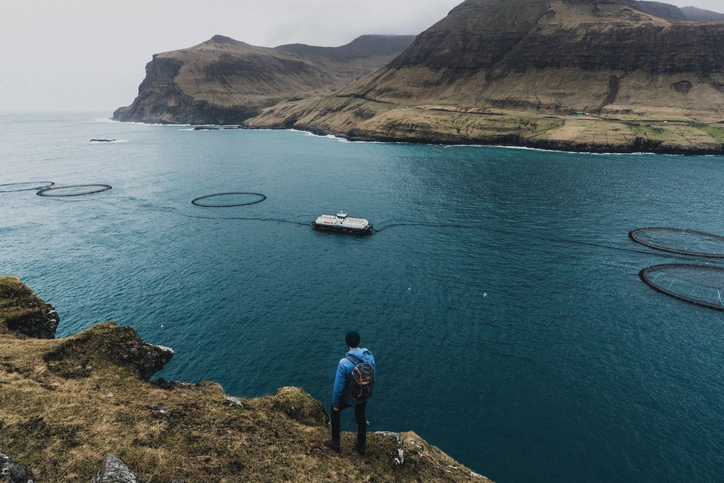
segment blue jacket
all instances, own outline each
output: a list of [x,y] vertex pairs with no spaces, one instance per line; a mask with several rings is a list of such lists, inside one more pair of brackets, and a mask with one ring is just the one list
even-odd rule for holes
[[[332,407],[338,407],[340,403],[346,384],[348,376],[355,366],[350,360],[345,357],[339,361],[333,388],[332,403]],[[346,355],[350,355],[358,361],[363,361],[369,363],[373,368],[376,381],[376,370],[374,358],[371,352],[365,348],[355,348],[348,351]],[[343,401],[351,405],[355,405],[360,403],[349,400]]]

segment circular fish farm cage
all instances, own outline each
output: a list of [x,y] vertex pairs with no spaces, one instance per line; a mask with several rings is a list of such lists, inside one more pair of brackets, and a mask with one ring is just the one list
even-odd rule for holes
[[112,189],[111,185],[101,184],[84,184],[82,185],[76,185],[52,187],[42,189],[36,193],[37,195],[47,197],[72,197],[88,195],[98,193]]
[[717,235],[689,229],[685,229],[662,227],[654,227],[652,228],[641,228],[629,232],[629,238],[636,242],[651,248],[662,251],[684,255],[712,258],[724,258],[724,237]]
[[38,181],[36,182],[24,182],[12,183],[0,184],[0,193],[14,192],[23,191],[34,191],[39,190],[46,189],[54,185],[54,182],[46,181]]
[[648,267],[638,272],[641,280],[658,292],[692,304],[717,310],[724,311],[724,267],[711,265],[679,264],[661,264]]
[[190,202],[197,206],[211,208],[219,208],[245,206],[263,202],[267,197],[261,193],[249,192],[227,192],[225,193],[212,194],[196,198]]

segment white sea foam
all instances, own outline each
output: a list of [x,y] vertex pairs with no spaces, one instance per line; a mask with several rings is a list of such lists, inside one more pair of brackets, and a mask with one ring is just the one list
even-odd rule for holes
[[163,124],[157,123],[154,124],[135,121],[120,121],[115,119],[109,118],[97,118],[92,120],[93,122],[113,124],[133,125],[140,126],[168,126],[167,124]]
[[438,145],[444,149],[461,148],[493,148],[498,149],[521,150],[549,153],[557,153],[565,155],[580,155],[603,156],[690,156],[681,154],[661,154],[649,152],[596,152],[578,151],[556,150],[532,147],[524,146],[498,145],[493,144],[489,145],[481,144],[451,144],[447,145]]
[[126,125],[131,125],[151,127],[167,127],[176,128],[180,126],[193,126],[189,124],[178,124],[156,123],[149,123],[137,121],[120,121],[115,119],[109,118],[100,118],[92,120],[95,122],[110,123],[118,123]]
[[155,347],[157,347],[164,351],[166,351],[172,353],[172,354],[175,353],[173,348],[165,346],[159,345],[155,345]]

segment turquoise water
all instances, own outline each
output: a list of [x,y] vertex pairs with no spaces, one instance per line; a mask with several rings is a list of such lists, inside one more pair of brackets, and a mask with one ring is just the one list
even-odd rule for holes
[[[630,242],[627,232],[643,226],[676,226],[724,235],[722,192],[724,157],[604,156],[484,147],[450,147],[347,142],[288,131],[194,131],[187,127],[120,124],[102,119],[106,114],[4,115],[0,115],[0,184],[48,180],[60,185],[107,183],[113,190],[75,198],[43,198],[31,191],[0,193],[0,273],[18,276],[62,315],[58,336],[67,336],[106,319],[133,326],[149,342],[174,347],[177,355],[157,377],[186,381],[215,380],[230,394],[247,397],[269,394],[284,385],[298,385],[328,406],[336,363],[344,354],[344,332],[355,328],[375,355],[379,369],[377,394],[368,407],[369,430],[414,431],[474,470],[500,482],[719,480],[724,463],[724,348],[724,314],[690,305],[654,292],[639,280],[637,271],[651,264],[682,260]],[[315,232],[309,225],[317,215],[341,210],[369,219],[380,231],[367,238]],[[266,194],[263,203],[233,208],[201,208],[190,203],[196,197],[235,190]],[[112,143],[88,143],[93,138],[117,139]],[[342,420],[351,429],[352,415]]]

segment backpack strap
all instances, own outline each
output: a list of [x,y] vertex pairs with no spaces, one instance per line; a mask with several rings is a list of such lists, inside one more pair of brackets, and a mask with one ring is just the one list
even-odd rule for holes
[[[346,376],[345,386],[341,396],[341,400],[345,401],[349,398],[349,389],[350,381],[353,376],[354,367]],[[345,358],[351,362],[352,362],[355,367],[358,363],[354,357],[348,354]]]

